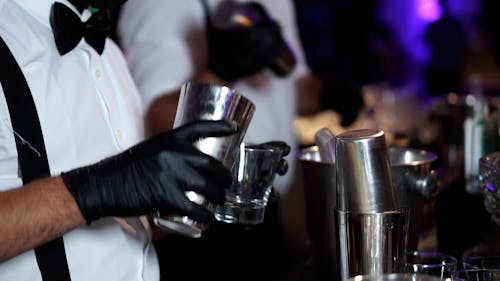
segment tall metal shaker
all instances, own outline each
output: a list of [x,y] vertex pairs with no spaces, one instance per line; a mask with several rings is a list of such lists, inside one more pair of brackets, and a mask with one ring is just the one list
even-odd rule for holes
[[[235,90],[222,85],[211,84],[192,82],[187,82],[182,86],[173,127],[175,128],[193,121],[200,120],[224,120],[236,125],[239,127],[239,131],[235,134],[229,136],[219,137],[210,137],[201,139],[193,143],[196,148],[205,153],[212,156],[221,162],[226,168],[231,169],[234,163],[245,134],[255,111],[255,105],[243,95]],[[160,228],[193,238],[200,238],[207,225],[192,219],[187,216],[177,215],[170,215],[163,218],[158,212],[153,219],[154,223]],[[202,195],[193,191],[187,191],[186,195],[188,199],[197,204],[202,206],[211,211],[215,211],[215,206]]]
[[337,206],[335,212],[335,218],[338,231],[338,249],[340,253],[340,263],[341,279],[344,280],[357,275],[378,275],[386,273],[398,272],[400,262],[404,257],[407,242],[409,213],[408,209],[401,209],[398,204],[396,191],[392,181],[390,161],[384,132],[380,130],[363,129],[347,131],[337,136],[335,149],[337,190]]

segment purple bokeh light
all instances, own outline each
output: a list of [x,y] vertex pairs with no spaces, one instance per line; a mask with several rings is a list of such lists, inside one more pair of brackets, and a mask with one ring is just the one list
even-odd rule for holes
[[442,10],[438,0],[417,0],[416,2],[417,14],[422,20],[430,22],[434,21],[440,18],[442,14]]
[[492,182],[488,182],[486,185],[486,187],[489,191],[493,192],[495,189],[494,184]]

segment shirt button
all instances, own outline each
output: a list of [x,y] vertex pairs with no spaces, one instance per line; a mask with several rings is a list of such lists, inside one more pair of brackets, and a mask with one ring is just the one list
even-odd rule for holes
[[101,70],[97,69],[96,68],[95,73],[96,78],[100,78],[102,74]]
[[123,135],[121,130],[119,128],[117,131],[117,135],[118,139],[120,139],[121,140]]

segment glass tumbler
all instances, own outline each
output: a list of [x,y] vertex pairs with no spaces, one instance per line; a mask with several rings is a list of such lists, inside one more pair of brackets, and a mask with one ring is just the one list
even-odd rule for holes
[[459,270],[454,272],[452,276],[452,281],[500,281],[500,270],[498,269],[462,269],[464,270]]
[[440,281],[441,279],[435,276],[427,275],[423,274],[401,273],[387,273],[389,274],[375,275],[357,275],[346,280],[349,281]]
[[416,273],[430,275],[438,277],[442,279],[447,279],[451,278],[452,274],[457,268],[457,263],[458,261],[456,257],[450,255],[446,255],[438,252],[423,252],[413,251],[406,254],[406,259],[404,262],[403,271],[409,273]]
[[469,256],[471,257],[464,258],[462,262],[463,268],[466,269],[496,269],[500,270],[500,256]]
[[215,215],[216,219],[227,223],[240,224],[261,224],[264,220],[265,209],[270,195],[272,191],[273,182],[282,157],[282,153],[281,149],[275,148],[265,148],[255,145],[242,143],[235,165],[232,170],[233,178],[232,184],[226,192],[226,203],[216,207]]

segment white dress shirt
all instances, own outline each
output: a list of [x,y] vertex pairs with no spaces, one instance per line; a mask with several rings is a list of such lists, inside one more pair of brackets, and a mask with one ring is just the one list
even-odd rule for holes
[[[18,62],[30,88],[39,117],[51,172],[54,176],[74,168],[93,163],[126,149],[144,138],[143,115],[137,90],[129,73],[123,54],[117,46],[108,38],[102,56],[83,40],[74,50],[61,57],[57,51],[49,22],[50,10],[53,0],[0,0],[0,34]],[[107,280],[136,280],[153,281],[160,280],[156,254],[152,245],[150,227],[144,218],[116,219],[109,218],[95,221],[91,225],[74,230],[64,235],[65,248],[72,281]],[[3,91],[0,87],[0,190],[16,189],[23,184],[18,172],[17,152],[8,110]],[[33,281],[42,280],[32,249],[0,264],[0,280]],[[82,16],[83,21],[91,15],[87,10]],[[66,0],[61,1],[75,10]]]
[[[176,90],[185,82],[190,81],[196,73],[205,68],[207,63],[206,52],[205,17],[201,0],[130,0],[123,6],[118,28],[120,41],[128,57],[132,74],[143,98],[143,106],[147,109],[152,102],[162,94]],[[287,159],[290,165],[288,173],[284,176],[276,176],[275,186],[280,193],[286,193],[290,187],[295,168],[297,139],[292,125],[296,114],[297,100],[295,81],[306,72],[306,65],[296,26],[295,12],[291,0],[257,0],[280,25],[284,36],[297,57],[297,66],[292,74],[284,78],[278,77],[269,70],[264,71],[257,79],[236,82],[234,88],[253,102],[257,107],[245,137],[246,142],[259,143],[274,140],[286,141],[293,149]],[[211,0],[210,4],[216,5],[218,0]]]

